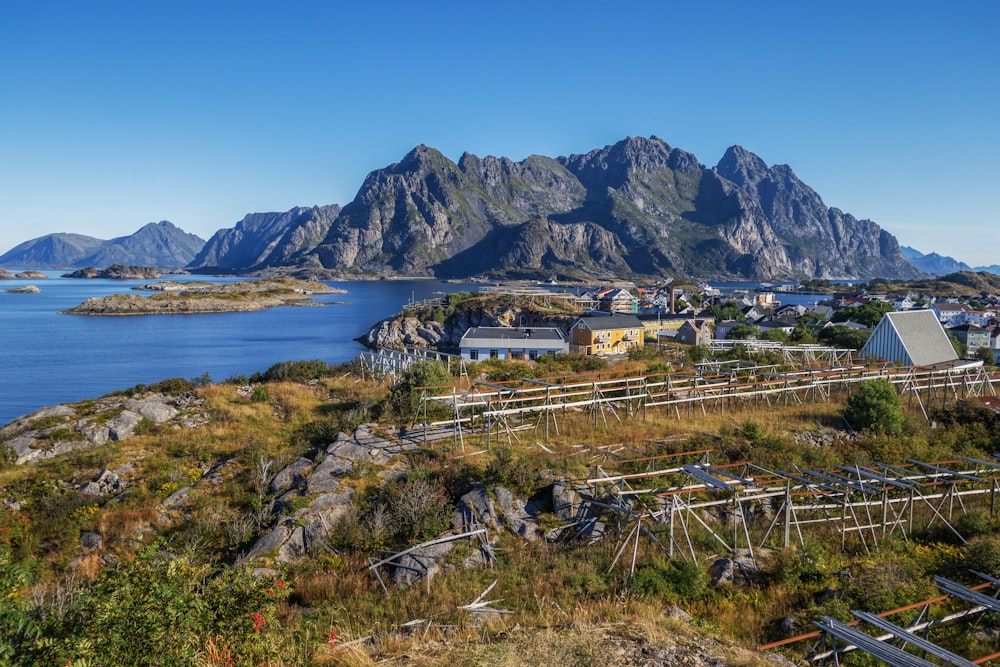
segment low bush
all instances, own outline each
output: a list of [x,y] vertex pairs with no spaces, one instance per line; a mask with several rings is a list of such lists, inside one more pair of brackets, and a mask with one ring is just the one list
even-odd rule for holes
[[695,561],[681,560],[666,560],[657,558],[638,568],[631,582],[632,590],[641,595],[663,598],[680,598],[691,600],[702,598],[708,594],[708,576]]
[[303,384],[334,374],[336,367],[322,360],[301,360],[297,361],[285,361],[276,363],[263,372],[254,373],[249,379],[251,383],[256,384],[271,382],[295,382]]

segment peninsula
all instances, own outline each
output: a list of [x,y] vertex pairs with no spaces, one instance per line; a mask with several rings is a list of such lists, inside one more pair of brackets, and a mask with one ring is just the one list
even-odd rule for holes
[[240,281],[231,283],[162,281],[132,288],[158,292],[148,297],[136,294],[118,294],[91,298],[76,307],[61,312],[67,314],[100,315],[114,316],[164,314],[182,314],[256,311],[274,307],[293,305],[299,306],[320,305],[312,297],[316,294],[347,294],[346,290],[332,287],[319,282],[286,278]]

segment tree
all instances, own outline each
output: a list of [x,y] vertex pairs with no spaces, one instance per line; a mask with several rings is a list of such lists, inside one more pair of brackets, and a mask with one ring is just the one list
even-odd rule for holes
[[844,415],[849,424],[857,430],[874,434],[898,435],[902,433],[904,418],[901,408],[901,401],[889,379],[881,378],[860,384],[856,391],[847,399]]
[[816,342],[816,337],[806,325],[800,322],[793,330],[790,336],[790,341],[799,344],[812,344]]
[[760,334],[760,339],[763,340],[785,343],[789,342],[790,336],[782,329],[771,329]]
[[995,357],[993,352],[994,351],[987,347],[978,348],[976,357],[981,360],[982,360],[985,366],[991,366],[995,364]]
[[962,342],[949,330],[947,334],[957,355],[961,359],[966,358],[968,351],[966,344]]
[[760,335],[760,329],[754,325],[741,322],[741,323],[735,325],[730,331],[727,337],[730,340],[749,340],[758,338]]
[[853,329],[843,325],[836,325],[820,330],[817,336],[818,340],[822,343],[830,346],[847,349],[853,349],[860,350],[867,341],[871,334],[870,330]]
[[713,316],[717,322],[732,320],[743,321],[746,319],[741,310],[740,304],[734,301],[728,301],[724,303],[715,303],[707,307],[702,314]]
[[876,301],[872,300],[867,302],[860,306],[854,306],[839,309],[835,311],[830,321],[837,322],[853,321],[868,327],[874,327],[882,318],[885,313],[894,311],[893,304],[886,302]]

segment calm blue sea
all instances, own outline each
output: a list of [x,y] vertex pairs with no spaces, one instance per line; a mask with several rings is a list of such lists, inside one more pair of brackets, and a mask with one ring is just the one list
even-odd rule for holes
[[[348,295],[322,295],[316,300],[330,304],[322,307],[285,307],[250,313],[108,317],[64,315],[57,314],[91,297],[131,291],[130,287],[152,281],[85,280],[61,278],[62,271],[50,271],[47,279],[0,280],[0,425],[45,406],[96,397],[138,384],[178,377],[190,379],[207,373],[216,381],[264,370],[282,360],[318,359],[338,363],[354,358],[365,349],[353,340],[367,331],[372,324],[399,311],[411,299],[420,300],[477,286],[425,280],[380,281],[329,283],[349,291]],[[12,294],[1,291],[29,284],[41,288],[39,294]],[[175,280],[205,280],[200,276],[164,276]],[[14,274],[21,269],[5,267]],[[220,282],[236,279],[214,278]]]

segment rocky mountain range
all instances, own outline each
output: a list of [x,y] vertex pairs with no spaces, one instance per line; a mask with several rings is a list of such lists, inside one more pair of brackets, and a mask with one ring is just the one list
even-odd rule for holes
[[434,276],[438,277],[603,278],[634,276],[721,276],[746,279],[884,277],[909,278],[919,274],[902,256],[897,239],[874,224],[826,206],[818,194],[799,180],[787,165],[768,167],[760,158],[738,146],[729,149],[715,168],[706,168],[691,154],[653,138],[629,138],[605,148],[561,158],[532,156],[521,161],[464,154],[456,164],[431,147],[418,146],[397,163],[369,174],[354,200],[343,207],[321,242],[309,252],[298,252],[296,266],[348,276]]
[[297,207],[285,212],[250,213],[232,228],[221,229],[206,243],[166,222],[148,225],[132,236],[106,241],[78,235],[53,234],[22,244],[0,257],[0,264],[27,266],[105,266],[113,263],[187,268],[201,273],[287,273],[324,278],[386,277],[403,276],[588,279],[668,277],[703,277],[760,280],[808,278],[916,278],[924,269],[917,260],[907,261],[896,239],[870,220],[861,220],[828,205],[786,165],[770,165],[740,146],[730,147],[715,167],[706,167],[694,156],[659,139],[631,137],[598,150],[558,158],[533,155],[521,161],[466,153],[455,163],[430,146],[418,146],[396,163],[368,174],[354,200],[344,206]]
[[106,267],[114,264],[147,266],[166,268],[181,268],[190,263],[205,244],[204,240],[193,234],[189,234],[167,221],[147,224],[131,235],[105,240],[77,234],[55,233],[36,238],[22,243],[0,256],[0,265],[23,266],[37,268],[67,268]]
[[211,271],[219,269],[246,272],[283,266],[300,261],[302,257],[322,242],[341,210],[339,205],[328,205],[308,208],[298,207],[283,213],[252,213],[247,215],[232,228],[218,230],[188,265],[192,270]]

